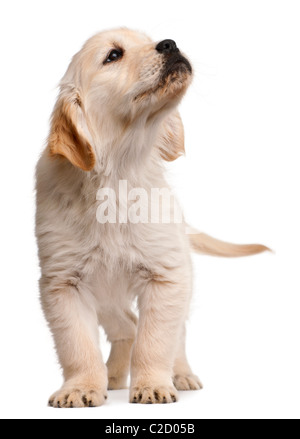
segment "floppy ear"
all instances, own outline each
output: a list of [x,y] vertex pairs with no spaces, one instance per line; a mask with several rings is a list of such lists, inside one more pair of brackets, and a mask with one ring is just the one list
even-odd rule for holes
[[94,168],[96,159],[92,148],[84,133],[83,129],[80,124],[84,118],[80,99],[76,93],[71,96],[61,96],[58,100],[52,116],[52,123],[49,141],[49,145],[50,155],[54,157],[58,156],[62,156],[69,160],[73,165],[85,171],[90,171]]
[[162,130],[158,142],[158,146],[160,150],[160,154],[163,159],[167,161],[173,161],[185,154],[184,137],[184,129],[182,121],[178,110],[166,118],[163,124]]

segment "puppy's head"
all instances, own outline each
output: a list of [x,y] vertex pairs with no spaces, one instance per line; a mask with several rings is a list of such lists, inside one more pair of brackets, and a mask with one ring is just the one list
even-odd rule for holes
[[179,114],[173,111],[183,96],[192,79],[192,68],[190,63],[180,51],[173,40],[164,40],[155,44],[146,35],[125,29],[120,29],[101,33],[91,38],[73,59],[66,74],[61,83],[61,92],[52,119],[52,129],[49,141],[51,155],[66,157],[72,164],[86,171],[92,170],[96,162],[95,145],[101,143],[115,143],[118,137],[132,126],[136,129],[144,124],[155,124],[156,121],[162,124],[163,128],[158,141],[162,157],[167,160],[173,160],[184,150],[183,141],[183,129]]

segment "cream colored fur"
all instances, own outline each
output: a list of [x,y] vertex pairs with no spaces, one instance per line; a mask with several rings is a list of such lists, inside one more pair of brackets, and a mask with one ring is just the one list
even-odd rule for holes
[[[185,322],[188,316],[192,289],[191,248],[185,224],[99,224],[95,216],[99,205],[96,196],[99,187],[110,187],[118,193],[119,180],[128,180],[128,188],[141,187],[150,193],[151,188],[168,188],[164,175],[163,159],[171,161],[184,152],[183,127],[176,108],[192,79],[192,75],[186,71],[175,72],[162,82],[161,73],[164,68],[164,57],[155,50],[156,45],[145,35],[125,29],[120,29],[101,33],[92,38],[73,59],[61,83],[59,97],[53,113],[48,144],[37,166],[37,201],[36,230],[42,274],[40,284],[42,306],[54,338],[65,381],[63,387],[51,397],[49,402],[52,407],[77,407],[100,406],[107,397],[107,389],[126,388],[129,371],[131,376],[130,401],[141,403],[171,403],[178,399],[178,390],[196,390],[202,387],[199,380],[193,373],[187,361],[185,351]],[[98,325],[103,327],[112,346],[109,360],[105,365],[99,347]],[[123,58],[111,64],[102,63],[114,46],[125,50]],[[139,312],[139,322],[132,310],[132,304],[137,297]],[[117,199],[119,207],[125,201]]]

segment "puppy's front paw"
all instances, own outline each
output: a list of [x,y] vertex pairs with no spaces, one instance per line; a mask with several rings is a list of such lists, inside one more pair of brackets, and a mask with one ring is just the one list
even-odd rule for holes
[[180,374],[176,375],[175,376],[173,380],[175,386],[177,390],[182,391],[196,390],[200,390],[204,388],[201,382],[197,376],[195,375],[190,374],[186,375],[178,375]]
[[49,406],[56,408],[74,408],[97,407],[102,406],[107,398],[106,391],[99,389],[98,390],[96,385],[94,388],[82,386],[71,387],[64,385],[61,390],[52,395],[49,401]]
[[178,394],[176,390],[173,386],[149,386],[145,387],[141,386],[136,386],[131,389],[130,396],[130,403],[147,404],[163,404],[174,403],[178,401]]

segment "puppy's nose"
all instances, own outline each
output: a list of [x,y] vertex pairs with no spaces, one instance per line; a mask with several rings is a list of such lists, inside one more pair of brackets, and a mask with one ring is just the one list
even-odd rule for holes
[[156,49],[159,53],[168,55],[174,53],[179,52],[179,49],[178,49],[175,41],[168,39],[161,41],[156,47]]

